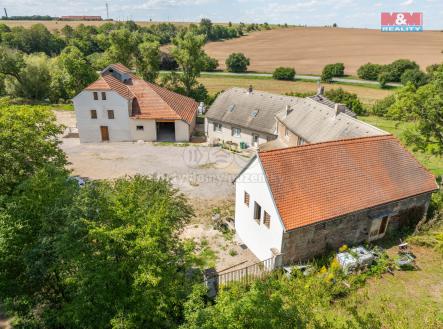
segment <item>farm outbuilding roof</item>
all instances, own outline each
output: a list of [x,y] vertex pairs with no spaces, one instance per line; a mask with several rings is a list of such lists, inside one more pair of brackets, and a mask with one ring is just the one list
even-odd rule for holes
[[261,163],[274,199],[285,228],[289,230],[324,221],[361,210],[434,191],[438,188],[434,176],[425,169],[392,135],[384,136],[367,137],[313,144],[276,150],[259,152],[258,157]]
[[276,126],[275,115],[279,112],[285,109],[287,105],[295,106],[296,104],[304,102],[302,98],[279,95],[255,90],[250,91],[242,88],[231,88],[220,94],[215,101],[206,114],[206,117],[216,121],[223,122],[261,132],[269,134],[276,134]]
[[289,114],[284,110],[276,115],[277,119],[283,123],[288,129],[309,143],[314,143],[351,138],[370,136],[387,135],[388,133],[380,129],[347,115],[344,109],[339,113],[329,105],[321,103],[314,99],[306,98],[303,103],[293,107]]

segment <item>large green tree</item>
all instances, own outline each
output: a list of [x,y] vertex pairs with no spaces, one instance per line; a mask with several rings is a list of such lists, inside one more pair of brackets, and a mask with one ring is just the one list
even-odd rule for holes
[[62,131],[55,121],[54,115],[49,111],[45,109],[33,108],[32,110],[26,107],[14,106],[16,107],[4,107],[0,108],[0,194],[12,192],[13,188],[40,169],[48,164],[52,164],[59,167],[65,165],[66,161],[64,153],[58,148],[59,142],[57,137]]
[[43,53],[36,53],[24,57],[24,67],[22,67],[17,75],[6,74],[8,75],[6,82],[6,87],[7,93],[13,96],[37,100],[44,100],[48,98],[50,94],[50,85],[51,81],[49,60],[48,56]]
[[73,46],[67,46],[56,59],[51,73],[52,79],[51,83],[52,95],[56,95],[62,98],[72,98],[87,86],[99,77],[83,53],[77,48]]
[[205,64],[205,54],[203,48],[205,41],[205,35],[197,35],[191,32],[188,32],[183,35],[175,38],[173,42],[175,47],[173,48],[172,53],[176,61],[177,61],[182,72],[181,80],[184,86],[185,94],[190,95],[197,84],[197,80]]
[[[65,310],[66,322],[76,324],[81,328],[89,327],[93,323],[95,328],[171,328],[181,319],[183,301],[191,290],[192,281],[188,271],[192,265],[193,257],[190,250],[181,242],[178,233],[188,221],[192,213],[191,209],[182,195],[172,188],[168,181],[137,176],[132,179],[120,179],[113,182],[97,182],[83,189],[77,200],[68,234],[65,239],[67,252],[71,261],[72,271],[66,272],[66,282],[70,282],[71,300]],[[78,230],[78,225],[84,228]]]
[[137,74],[145,80],[151,82],[155,82],[156,78],[157,79],[160,67],[160,43],[155,41],[153,42],[146,41],[138,45],[138,51],[136,57],[135,63]]
[[110,61],[114,63],[121,63],[129,67],[131,67],[133,63],[133,57],[137,50],[137,45],[139,44],[140,40],[139,34],[136,32],[132,32],[126,29],[112,30],[108,35],[110,46],[105,52]]

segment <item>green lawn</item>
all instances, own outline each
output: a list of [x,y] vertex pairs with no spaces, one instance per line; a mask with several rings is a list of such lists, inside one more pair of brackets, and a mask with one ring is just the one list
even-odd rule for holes
[[[391,120],[385,118],[374,116],[360,116],[359,119],[386,131],[391,133],[395,136],[401,140],[402,139],[401,135],[408,127],[412,126],[412,123],[402,122]],[[423,165],[435,175],[443,175],[443,158],[420,152],[414,152],[411,147],[407,147]]]

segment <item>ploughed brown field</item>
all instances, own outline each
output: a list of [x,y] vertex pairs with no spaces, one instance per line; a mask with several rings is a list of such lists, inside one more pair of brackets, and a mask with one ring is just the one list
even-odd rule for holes
[[367,29],[299,27],[295,28],[278,29],[253,33],[241,38],[207,44],[205,50],[211,56],[219,60],[221,68],[225,68],[225,60],[232,52],[242,52],[251,59],[250,71],[265,72],[271,72],[278,66],[294,67],[298,74],[320,74],[324,66],[330,63],[341,62],[345,64],[347,74],[355,75],[359,66],[368,62],[383,64],[389,63],[397,59],[404,58],[416,61],[422,69],[431,64],[443,62],[443,32],[435,31],[428,31],[416,33],[390,33]]

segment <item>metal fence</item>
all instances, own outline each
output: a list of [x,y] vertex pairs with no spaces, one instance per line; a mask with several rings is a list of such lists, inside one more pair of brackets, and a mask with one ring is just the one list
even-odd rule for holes
[[236,282],[248,283],[254,280],[263,278],[275,269],[275,258],[273,257],[246,267],[224,273],[213,273],[207,277],[205,281],[208,286],[214,286],[215,290],[222,286],[228,285],[229,283]]

